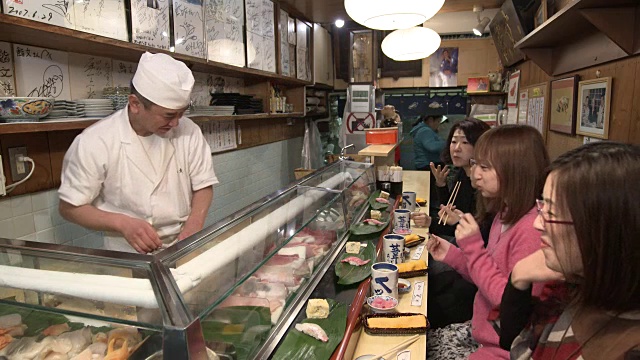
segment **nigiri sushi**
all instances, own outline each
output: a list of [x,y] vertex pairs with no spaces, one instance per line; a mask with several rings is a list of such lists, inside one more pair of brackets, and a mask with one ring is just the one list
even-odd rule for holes
[[380,225],[384,224],[384,223],[378,220],[374,219],[367,219],[363,220],[363,223],[366,223],[372,225]]
[[351,265],[358,266],[362,266],[370,262],[370,259],[366,260],[363,260],[359,258],[354,256],[350,256],[340,261],[344,263],[348,263]]
[[300,323],[295,325],[295,329],[303,333],[323,342],[328,342],[328,337],[326,333],[319,325],[312,323]]
[[378,202],[381,203],[388,204],[390,203],[389,200],[386,199],[381,197],[379,197],[375,199],[377,203]]

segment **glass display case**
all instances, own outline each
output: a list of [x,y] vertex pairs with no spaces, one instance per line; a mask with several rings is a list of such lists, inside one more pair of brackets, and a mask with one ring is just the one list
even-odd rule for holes
[[[124,358],[143,359],[257,359],[269,357],[343,247],[351,221],[362,216],[369,196],[374,189],[375,179],[372,165],[340,160],[273,194],[155,255],[142,255],[0,239],[0,329],[16,327],[14,334],[5,339],[0,335],[0,354],[10,358],[20,351],[41,351],[47,345],[55,352],[57,342],[73,337],[83,338],[66,354],[75,356],[81,352],[124,352]],[[18,322],[15,314],[22,315]]]

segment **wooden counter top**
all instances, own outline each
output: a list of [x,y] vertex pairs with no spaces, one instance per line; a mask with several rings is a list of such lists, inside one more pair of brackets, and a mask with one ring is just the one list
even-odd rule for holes
[[391,154],[392,151],[396,148],[398,144],[377,144],[375,145],[371,145],[359,151],[357,155],[372,156],[378,156],[385,157]]

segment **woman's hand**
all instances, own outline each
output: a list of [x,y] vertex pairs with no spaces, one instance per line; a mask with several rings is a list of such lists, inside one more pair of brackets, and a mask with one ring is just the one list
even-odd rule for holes
[[433,234],[429,234],[429,238],[426,245],[428,251],[436,261],[443,261],[452,244],[445,240]]
[[419,227],[429,227],[431,224],[432,219],[425,213],[416,211],[416,212],[411,213],[411,219],[413,219],[416,226]]
[[467,213],[462,215],[457,226],[455,231],[455,235],[456,239],[462,239],[470,236],[475,234],[479,232],[479,227],[472,214]]
[[544,254],[542,250],[539,250],[519,261],[514,267],[511,274],[511,282],[513,286],[520,290],[527,290],[534,282],[564,281],[565,279],[563,274],[550,269],[547,267]]
[[463,215],[462,211],[456,209],[455,205],[451,206],[446,206],[441,204],[440,209],[438,213],[440,219],[446,219],[446,225],[453,225],[457,224],[460,220],[461,216]]
[[433,162],[430,163],[430,168],[433,175],[436,180],[436,186],[441,187],[447,186],[446,185],[446,180],[448,175],[450,171],[449,167],[445,166],[438,165],[437,168]]

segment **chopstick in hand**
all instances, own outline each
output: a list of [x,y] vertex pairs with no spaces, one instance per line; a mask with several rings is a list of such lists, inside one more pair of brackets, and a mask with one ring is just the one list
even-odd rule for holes
[[[453,205],[457,196],[461,183],[460,181],[457,181],[453,189],[448,202],[447,201],[446,207],[449,207]],[[446,224],[446,220],[448,219],[448,214],[445,216],[440,218],[438,222],[438,224]]]
[[370,359],[373,360],[379,360],[380,358],[384,358],[388,355],[397,352],[403,348],[408,346],[419,339],[420,335],[414,335],[414,336],[403,342],[394,347],[379,355],[374,355],[374,357]]

